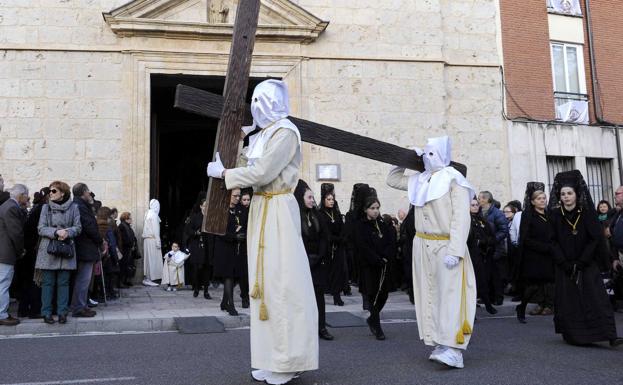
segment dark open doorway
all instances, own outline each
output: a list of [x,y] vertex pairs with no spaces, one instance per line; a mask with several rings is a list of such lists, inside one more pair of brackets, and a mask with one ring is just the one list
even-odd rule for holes
[[[225,77],[209,76],[156,74],[151,76],[151,135],[150,196],[160,200],[161,235],[163,242],[163,251],[167,250],[169,243],[180,238],[184,220],[197,199],[199,193],[207,191],[208,181],[206,167],[213,154],[218,121],[192,114],[173,108],[176,84],[182,84],[219,94],[223,92]],[[252,90],[262,79],[250,79],[248,99],[249,103]]]

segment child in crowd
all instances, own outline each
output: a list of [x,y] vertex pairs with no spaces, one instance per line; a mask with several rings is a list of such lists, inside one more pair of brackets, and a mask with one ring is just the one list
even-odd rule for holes
[[175,291],[184,286],[184,261],[189,258],[189,254],[181,251],[178,243],[174,242],[171,250],[164,257],[162,277],[161,285],[167,285],[166,291]]

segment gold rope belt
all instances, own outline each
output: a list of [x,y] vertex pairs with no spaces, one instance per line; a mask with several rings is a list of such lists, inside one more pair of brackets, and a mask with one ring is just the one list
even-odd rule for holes
[[434,240],[439,241],[446,240],[450,240],[450,236],[446,234],[430,234],[426,233],[416,232],[416,236],[419,238],[427,240]]
[[[260,231],[259,246],[257,260],[255,283],[252,291],[250,294],[251,298],[261,300],[259,312],[259,319],[263,321],[268,320],[268,314],[264,299],[265,295],[264,287],[265,289],[264,258],[264,245],[265,223],[266,225],[268,203],[274,196],[290,194],[292,190],[283,190],[285,191],[273,192],[255,192],[254,195],[261,196],[264,198],[264,205],[262,211],[262,215]],[[260,273],[261,275],[261,282],[260,279]]]
[[[464,259],[461,257],[460,262],[462,270],[461,298],[460,309],[460,323],[461,325],[456,335],[456,340],[457,344],[463,344],[465,340],[464,336],[472,333],[472,328],[467,319],[466,289],[466,276]],[[450,240],[450,236],[447,234],[432,234],[416,232],[416,236],[422,239],[428,240],[439,241]]]

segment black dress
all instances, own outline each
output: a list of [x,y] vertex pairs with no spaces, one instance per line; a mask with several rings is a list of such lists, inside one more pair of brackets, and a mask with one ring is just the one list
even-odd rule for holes
[[121,221],[118,228],[121,241],[121,250],[123,257],[119,262],[120,268],[120,276],[123,282],[126,282],[134,278],[136,269],[134,261],[138,255],[138,251],[137,240],[134,231],[128,223]]
[[325,317],[325,311],[324,292],[328,282],[329,276],[329,269],[328,246],[329,238],[328,229],[320,219],[318,211],[314,209],[303,208],[301,211],[301,230],[302,238],[307,255],[308,256],[318,311],[318,326],[320,331],[324,330],[326,326]]
[[[553,234],[556,266],[555,271],[556,282],[555,311],[554,321],[556,333],[562,334],[565,341],[572,344],[587,344],[595,342],[612,340],[617,338],[616,328],[613,311],[606,292],[600,273],[600,269],[605,259],[601,252],[600,245],[602,234],[601,227],[596,218],[592,218],[588,213],[581,212],[576,208],[570,212],[558,209],[551,213],[551,222]],[[571,225],[577,222],[575,235]]]
[[364,219],[357,222],[354,231],[354,237],[356,249],[361,267],[360,288],[360,292],[366,296],[371,306],[371,312],[380,313],[387,299],[389,288],[389,272],[391,268],[389,265],[396,252],[396,243],[392,242],[392,238],[389,227],[384,224],[381,219],[373,220]]
[[226,233],[222,236],[215,236],[214,241],[213,274],[215,278],[238,278],[242,275],[243,267],[241,263],[240,250],[239,244],[237,240],[237,234],[241,227],[240,217],[242,213],[239,207],[229,208],[229,215]]
[[333,295],[339,295],[348,283],[348,270],[344,242],[345,235],[344,232],[344,223],[340,214],[330,209],[324,209],[318,210],[321,221],[321,225],[328,230],[328,243],[327,250],[329,266],[328,291]]
[[489,292],[487,283],[489,282],[488,276],[490,272],[490,266],[495,248],[496,241],[493,230],[486,219],[484,219],[480,213],[471,214],[471,222],[469,235],[467,240],[467,244],[470,256],[475,272],[478,297],[482,300],[485,305],[490,304]]
[[240,292],[240,296],[243,300],[248,301],[249,297],[248,259],[247,250],[247,234],[248,222],[249,208],[241,205],[239,206],[240,212],[240,224],[241,228],[237,236],[237,244],[239,261],[239,265],[241,269],[239,277]]
[[189,281],[196,292],[202,287],[207,290],[211,276],[210,249],[213,245],[210,236],[202,232],[203,215],[200,210],[191,214],[184,229],[184,245],[188,250],[190,254],[187,263],[188,269],[185,269],[185,274],[190,277]]

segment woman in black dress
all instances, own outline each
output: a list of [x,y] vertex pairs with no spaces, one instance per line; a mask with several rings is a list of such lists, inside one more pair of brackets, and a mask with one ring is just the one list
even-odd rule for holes
[[324,293],[327,286],[329,275],[329,267],[330,261],[328,257],[328,249],[329,237],[328,230],[320,218],[320,213],[315,208],[315,203],[312,191],[303,180],[299,180],[298,184],[295,190],[294,195],[299,205],[301,217],[301,232],[302,238],[309,261],[312,278],[318,311],[318,317],[319,337],[325,340],[333,340],[333,336],[326,329]]
[[353,186],[351,197],[349,212],[345,216],[345,226],[344,228],[345,238],[344,242],[350,279],[351,284],[356,285],[362,297],[362,304],[363,310],[369,310],[369,306],[363,285],[366,283],[361,280],[361,268],[360,257],[357,250],[355,236],[355,230],[362,214],[366,198],[371,195],[371,190],[368,184],[358,183]]
[[327,183],[321,184],[321,206],[319,211],[323,226],[328,229],[329,237],[328,249],[329,269],[328,290],[333,295],[334,305],[341,306],[345,306],[341,298],[341,292],[346,290],[348,283],[348,278],[347,265],[344,244],[344,223],[335,196],[334,188],[333,184]]
[[580,172],[574,170],[557,174],[555,179],[550,202],[550,213],[553,235],[556,282],[555,311],[554,321],[556,333],[561,334],[566,342],[573,345],[587,345],[595,342],[608,341],[611,346],[621,345],[623,340],[617,337],[614,315],[599,270],[607,270],[609,259],[602,240],[603,234],[588,188]]
[[493,253],[495,249],[495,235],[491,226],[488,222],[482,215],[482,210],[477,199],[472,199],[470,206],[471,222],[469,235],[467,240],[467,244],[475,272],[477,285],[477,292],[488,313],[492,314],[496,314],[497,310],[492,306],[488,291],[488,275],[490,270],[489,263],[492,261]]
[[134,231],[131,226],[133,221],[132,215],[128,212],[123,212],[120,217],[120,223],[118,227],[121,241],[120,243],[122,247],[121,250],[123,257],[120,261],[120,277],[122,284],[129,287],[133,285],[131,281],[134,277],[136,269],[134,260],[140,258],[137,241]]
[[249,308],[249,290],[248,267],[247,244],[246,237],[247,233],[249,209],[252,196],[252,189],[243,189],[241,192],[241,196],[239,205],[240,215],[239,219],[241,228],[236,237],[239,260],[239,265],[241,266],[241,270],[239,279],[240,293],[242,304],[242,308]]
[[538,304],[529,314],[534,315],[551,315],[553,312],[552,308],[554,304],[554,273],[553,250],[551,241],[552,237],[547,208],[547,198],[544,192],[544,184],[540,182],[530,182],[527,186],[525,195],[524,208],[521,218],[518,253],[517,283],[522,302],[516,308],[516,315],[520,323],[526,323],[525,313],[528,302],[537,302]]
[[366,200],[360,213],[354,232],[355,243],[360,260],[361,268],[361,281],[360,290],[369,303],[370,316],[366,321],[377,340],[384,340],[385,336],[380,323],[380,314],[388,298],[389,284],[390,261],[396,252],[396,244],[391,242],[390,226],[382,222],[379,211],[380,203],[375,195],[371,195]]
[[[209,249],[210,245],[207,234],[202,233],[202,224],[206,209],[205,199],[200,197],[191,211],[184,230],[185,238],[183,243],[190,253],[187,264],[190,268],[190,279],[193,290],[193,296],[198,297],[201,287],[204,287],[204,299],[211,299],[208,289],[211,270],[209,255]],[[200,196],[205,196],[205,193],[200,193]]]
[[242,212],[238,205],[240,198],[240,189],[232,189],[231,193],[228,223],[225,235],[214,237],[214,259],[213,263],[214,271],[214,277],[222,279],[224,286],[223,298],[221,304],[221,310],[227,311],[232,316],[238,315],[234,305],[233,294],[234,282],[241,277],[242,269],[238,237],[242,228],[240,219]]

